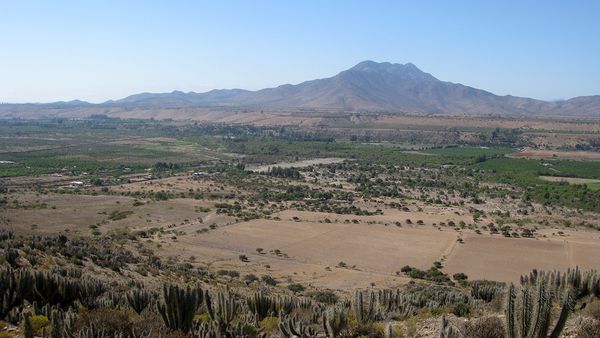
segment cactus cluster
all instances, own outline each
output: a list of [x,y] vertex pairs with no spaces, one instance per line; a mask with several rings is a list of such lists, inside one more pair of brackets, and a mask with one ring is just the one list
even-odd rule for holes
[[139,289],[137,288],[130,291],[126,294],[127,303],[136,313],[141,314],[145,309],[149,307],[149,306],[156,297],[153,293],[145,289]]
[[266,338],[266,335],[264,333],[256,332],[250,332],[253,330],[249,330],[246,323],[239,323],[232,325],[228,327],[224,330],[215,322],[209,322],[205,323],[198,324],[197,330],[193,333],[192,337],[197,338]]
[[357,291],[350,305],[355,319],[360,322],[366,323],[388,319],[401,320],[413,314],[419,309],[427,308],[430,309],[438,309],[450,306],[455,306],[461,304],[469,304],[474,301],[465,292],[445,286],[437,286],[431,285],[426,287],[420,286],[415,286],[404,290],[398,289],[384,289],[376,291]]
[[340,335],[348,326],[348,317],[347,313],[343,308],[333,307],[323,312],[323,328],[325,333],[328,338],[335,338],[340,337]]
[[[55,268],[49,271],[36,268],[14,268],[6,263],[0,270],[0,319],[28,328],[27,335],[32,336],[27,323],[38,316],[45,316],[50,320],[41,335],[48,338],[103,337],[116,337],[131,338],[166,335],[173,330],[189,337],[244,337],[251,338],[264,337],[268,334],[284,337],[356,337],[361,335],[393,337],[397,332],[391,323],[411,317],[423,309],[438,310],[464,305],[475,307],[503,295],[506,301],[504,330],[509,338],[536,337],[557,337],[562,331],[575,302],[584,297],[596,297],[600,295],[599,279],[595,271],[583,272],[576,268],[563,273],[535,271],[522,277],[520,287],[493,282],[475,281],[457,288],[430,284],[416,284],[397,289],[357,291],[354,296],[333,302],[321,302],[308,292],[304,297],[269,294],[266,288],[248,294],[233,292],[226,287],[171,284],[164,284],[160,293],[133,281],[127,285],[129,291],[123,294],[111,285],[85,276],[76,268]],[[445,317],[441,319],[440,338],[463,337],[468,325],[455,325]],[[103,314],[108,320],[123,314],[131,320],[127,329],[112,329],[95,320],[94,314]],[[149,318],[161,318],[150,326],[134,326],[133,322]],[[266,326],[277,317],[277,326]],[[557,307],[560,312],[552,314]]]
[[463,336],[462,335],[458,328],[450,323],[448,319],[444,316],[442,316],[441,321],[439,337],[442,338],[460,338]]
[[158,310],[166,325],[172,330],[179,330],[183,332],[188,332],[192,329],[193,319],[197,309],[201,305],[204,298],[204,294],[202,290],[198,288],[194,288],[189,286],[184,288],[177,285],[164,285],[163,290],[162,301],[157,305]]
[[255,293],[251,296],[246,299],[247,305],[254,315],[257,323],[259,322],[268,316],[272,315],[274,310],[275,301],[270,297],[266,295],[261,291]]
[[210,317],[218,326],[222,331],[226,331],[230,324],[235,318],[239,309],[239,304],[229,291],[228,287],[227,289],[218,292],[213,296],[206,292],[206,306]]
[[100,295],[106,291],[106,286],[102,283],[96,280],[85,278],[76,279],[65,277],[46,271],[37,271],[27,268],[14,269],[9,267],[0,267],[0,292],[2,295],[0,298],[0,316],[5,317],[11,309],[21,306],[26,301],[30,303],[36,302],[41,304],[58,305],[65,307],[71,306],[76,301],[85,304],[90,303]]
[[[521,288],[511,284],[505,288],[501,288],[501,283],[483,281],[473,282],[471,292],[472,296],[477,299],[481,299],[488,302],[501,293],[505,292],[505,317],[504,330],[506,338],[556,338],[560,337],[575,302],[579,299],[588,296],[598,297],[598,277],[596,271],[581,272],[577,267],[564,273],[557,271],[544,272],[535,270],[529,274],[521,277]],[[464,335],[443,316],[440,327],[440,338],[464,337]],[[559,310],[555,318],[553,318],[553,311],[557,306]]]
[[564,273],[557,271],[541,271],[533,270],[530,274],[521,276],[521,285],[526,286],[533,286],[540,280],[544,280],[549,288],[556,293],[569,289],[577,300],[589,295],[593,295],[596,297],[600,297],[600,277],[596,270],[590,270],[583,272],[577,267],[569,269]]
[[477,281],[473,281],[470,283],[471,289],[471,296],[476,299],[482,300],[486,302],[490,302],[499,295],[503,295],[505,290],[506,285],[500,282],[481,280],[482,281]]
[[289,296],[280,296],[275,299],[275,303],[274,305],[276,312],[277,315],[288,315],[294,310],[296,306],[296,302],[295,299]]
[[300,321],[295,317],[284,316],[286,317],[279,317],[279,322],[278,326],[281,333],[284,337],[289,338],[293,337],[304,338],[310,338],[316,336],[316,330]]
[[356,291],[355,294],[354,300],[352,303],[352,309],[355,319],[360,323],[367,323],[376,321],[380,319],[382,315],[376,296],[376,292],[369,292],[365,293],[361,291]]
[[[572,309],[574,297],[573,289],[569,286],[565,286],[564,290],[561,295],[557,294],[553,283],[555,282],[549,274],[536,275],[535,281],[529,280],[526,286],[520,289],[511,284],[508,288],[506,294],[505,317],[507,338],[542,337],[558,338],[564,327],[567,319]],[[552,327],[552,310],[556,299],[560,305],[560,314]]]

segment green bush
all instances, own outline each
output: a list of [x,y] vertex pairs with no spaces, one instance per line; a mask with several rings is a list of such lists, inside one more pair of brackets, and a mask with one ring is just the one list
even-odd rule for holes
[[407,273],[411,271],[413,269],[408,265],[406,265],[402,267],[400,271],[404,273]]
[[453,314],[457,316],[458,317],[464,317],[470,314],[471,309],[470,308],[467,304],[461,303],[460,303],[453,308]]
[[305,287],[302,285],[298,283],[289,284],[287,288],[291,291],[295,293],[301,292],[305,290]]
[[273,286],[277,285],[278,283],[274,278],[268,275],[263,275],[261,278],[261,279],[265,284]]
[[260,321],[259,325],[264,331],[269,332],[273,332],[277,330],[279,321],[278,317],[269,316],[271,317],[267,317]]
[[243,277],[244,281],[249,282],[253,282],[258,280],[258,277],[256,275],[252,274],[248,274]]
[[467,280],[468,278],[468,276],[466,274],[462,273],[456,273],[454,274],[453,275],[453,279],[456,280]]
[[42,329],[48,326],[50,323],[49,319],[46,316],[42,315],[36,315],[30,317],[30,321],[33,329],[36,335],[41,335],[42,333]]

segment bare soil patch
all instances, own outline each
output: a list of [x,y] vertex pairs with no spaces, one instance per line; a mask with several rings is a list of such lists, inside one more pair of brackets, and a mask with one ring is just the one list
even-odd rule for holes
[[445,264],[446,270],[451,273],[463,272],[467,274],[470,279],[483,279],[510,282],[517,282],[520,275],[528,273],[533,269],[544,270],[564,270],[577,266],[583,269],[600,269],[600,260],[596,259],[600,254],[599,235],[587,231],[572,232],[564,231],[568,235],[558,235],[556,230],[552,232],[548,230],[544,232],[548,237],[535,239],[513,238],[505,238],[498,235],[494,236],[469,234],[464,237],[464,244],[457,245],[449,256]]
[[340,158],[317,158],[315,159],[311,159],[299,161],[291,162],[281,162],[273,164],[246,168],[249,170],[256,172],[268,172],[271,168],[275,167],[288,168],[294,167],[299,168],[317,165],[339,163],[343,162],[346,159]]
[[539,178],[547,181],[556,182],[565,182],[571,184],[583,184],[600,183],[600,180],[596,179],[575,178],[569,177],[546,176],[545,176],[539,176]]

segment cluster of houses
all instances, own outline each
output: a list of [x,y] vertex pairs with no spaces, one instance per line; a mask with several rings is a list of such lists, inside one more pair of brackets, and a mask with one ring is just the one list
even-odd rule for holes
[[198,172],[193,172],[192,176],[194,180],[195,179],[200,179],[204,177],[208,176],[208,173],[200,171],[196,171]]
[[[78,180],[69,182],[67,186],[64,187],[69,188],[73,188],[71,189],[82,188],[87,186],[91,186],[91,184],[87,184],[83,181],[76,181]],[[193,172],[192,175],[193,179],[200,179],[209,176],[209,173],[201,171],[196,171],[198,172]],[[147,174],[143,176],[143,180],[153,180],[158,178],[149,171],[151,170],[147,170]],[[62,177],[64,175],[58,174],[53,174],[58,177]]]
[[84,182],[82,181],[71,181],[68,186],[70,188],[80,188],[85,186]]

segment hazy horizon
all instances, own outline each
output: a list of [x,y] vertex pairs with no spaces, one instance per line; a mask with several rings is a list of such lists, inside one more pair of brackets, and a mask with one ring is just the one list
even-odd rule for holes
[[24,1],[4,4],[0,30],[7,52],[0,54],[0,102],[43,102],[81,100],[97,103],[143,92],[170,92],[175,90],[201,92],[214,89],[237,88],[252,90],[332,76],[365,60],[398,63],[411,63],[441,80],[460,83],[501,95],[513,95],[548,100],[557,100],[600,93],[598,60],[600,56],[600,22],[593,17],[600,11],[600,4],[591,1],[530,3],[504,2],[499,4],[470,2],[451,3],[441,2],[327,2],[306,1],[295,3],[226,1],[217,3],[157,3],[112,1],[90,4],[67,1],[52,2]]

